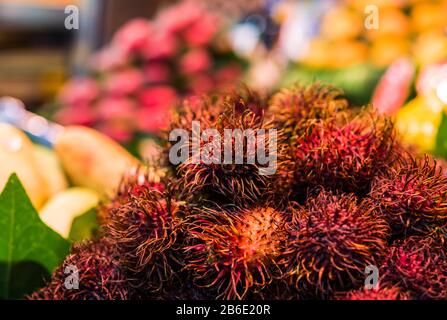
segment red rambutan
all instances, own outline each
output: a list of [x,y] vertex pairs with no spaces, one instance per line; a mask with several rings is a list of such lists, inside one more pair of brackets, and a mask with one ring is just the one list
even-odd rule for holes
[[[202,133],[206,130],[213,130],[217,135],[218,139],[213,135],[204,140],[202,135],[199,142],[193,143],[193,130],[190,131],[190,137],[187,145],[190,149],[186,160],[180,163],[177,168],[177,175],[182,186],[191,194],[200,195],[205,198],[217,202],[222,200],[237,203],[257,200],[267,193],[269,183],[274,172],[281,162],[284,146],[281,142],[281,130],[269,131],[274,129],[271,122],[265,120],[261,112],[254,112],[255,107],[252,101],[258,101],[254,98],[245,101],[241,95],[232,95],[223,99],[225,107],[217,119],[210,121],[208,117],[204,122],[201,118],[196,119],[200,124],[200,129]],[[264,154],[268,162],[260,163],[260,151]],[[194,153],[194,145],[198,146]],[[266,171],[273,170],[271,174]]]
[[293,139],[299,136],[305,131],[308,121],[311,121],[331,118],[339,112],[347,109],[348,104],[341,91],[331,86],[324,86],[318,83],[306,86],[297,85],[292,88],[286,88],[275,94],[272,98],[270,102],[269,114],[273,115],[276,127],[280,128],[284,128],[285,133],[288,137]]
[[[53,274],[51,282],[45,287],[37,291],[28,297],[28,299],[35,300],[127,300],[135,297],[132,289],[127,282],[127,277],[122,267],[112,244],[106,239],[102,239],[98,242],[87,242],[75,245],[72,250],[63,263]],[[73,281],[68,284],[71,276]]]
[[159,192],[160,194],[166,190],[166,184],[164,180],[167,173],[163,167],[156,166],[149,165],[151,166],[137,167],[131,169],[123,178],[113,198],[106,202],[102,203],[99,207],[97,212],[99,221],[103,224],[107,223],[109,214],[112,210],[117,209],[130,201],[132,197],[137,197],[142,196],[149,190],[154,190]]
[[397,286],[410,293],[416,299],[447,299],[447,258],[445,246],[432,237],[410,237],[404,240],[398,240],[390,249],[384,264],[381,270],[381,284],[387,286]]
[[439,163],[439,165],[442,169],[443,174],[446,178],[447,176],[447,161],[441,158],[442,159],[437,159],[437,160]]
[[416,160],[410,157],[405,160],[404,164],[394,168],[390,168],[387,172],[380,174],[374,179],[370,193],[370,197],[381,207],[385,217],[391,226],[395,234],[408,233],[426,233],[434,227],[445,226],[447,223],[447,177],[444,176],[441,167],[437,166],[435,162],[428,158]]
[[[194,97],[184,100],[176,106],[172,113],[169,130],[170,131],[177,129],[183,129],[189,131],[191,130],[193,121],[199,121],[207,126],[212,125],[218,118],[223,109],[223,105],[216,103],[217,98],[210,96],[203,96],[201,97]],[[165,138],[168,140],[169,131]],[[172,145],[168,144],[168,148]]]
[[360,201],[352,194],[334,195],[329,192],[321,191],[318,196],[309,199],[299,215],[295,214],[291,224],[290,236],[281,263],[285,267],[286,277],[301,291],[308,290],[311,295],[312,291],[318,296],[327,297],[337,290],[346,290],[353,287],[358,287],[365,279],[364,269],[370,265],[378,265],[386,247],[386,241],[388,234],[388,227],[385,221],[375,212],[375,208],[367,201]]
[[193,121],[199,121],[203,127],[213,127],[218,120],[221,114],[231,108],[236,114],[240,114],[248,110],[258,116],[262,116],[267,107],[265,99],[257,92],[250,90],[248,87],[243,86],[227,91],[225,94],[196,96],[184,100],[176,106],[172,113],[171,121],[169,130],[180,129],[191,130]]
[[269,285],[280,271],[276,263],[276,258],[280,256],[286,238],[285,221],[281,213],[269,207],[259,207],[252,209],[238,209],[234,211],[207,209],[202,209],[191,216],[188,228],[188,234],[193,243],[185,249],[187,253],[185,269],[192,273],[195,285],[207,288],[216,293],[217,298],[232,299],[243,299],[250,290],[251,292],[262,289]]
[[109,212],[108,222],[104,227],[105,235],[109,238],[119,254],[121,263],[129,272],[129,277],[134,279],[130,282],[136,287],[144,287],[148,293],[158,291],[166,281],[167,283],[174,279],[174,269],[177,264],[174,252],[174,246],[178,230],[179,220],[176,216],[177,205],[175,201],[146,185],[138,185],[137,191],[131,193],[121,205],[112,208]]
[[388,287],[386,288],[381,288],[375,289],[373,288],[369,289],[365,288],[358,290],[354,290],[350,291],[345,294],[336,296],[338,300],[410,300],[410,294],[402,291],[399,287]]
[[323,186],[329,189],[336,189],[348,192],[364,192],[369,190],[370,183],[374,176],[396,158],[396,145],[394,135],[393,125],[388,117],[377,115],[374,111],[366,112],[353,118],[347,113],[340,113],[338,119],[333,119],[313,122],[302,136],[298,137],[295,146],[291,148],[295,162],[295,184],[300,188],[310,186]]
[[[29,297],[35,299],[279,299],[331,298],[353,300],[447,299],[447,178],[431,159],[415,159],[396,141],[392,120],[368,109],[354,113],[337,90],[316,84],[282,91],[272,98],[268,110],[264,97],[245,88],[228,93],[187,100],[174,112],[170,129],[183,129],[169,134],[169,138],[176,137],[178,142],[168,141],[164,154],[154,153],[155,162],[131,172],[124,177],[115,197],[100,207],[99,214],[102,224],[101,237],[98,241],[76,245],[48,285]],[[65,268],[71,265],[79,269],[79,289],[67,290]],[[369,278],[371,267],[379,268],[379,289],[362,288]],[[170,166],[165,165],[169,154]]]

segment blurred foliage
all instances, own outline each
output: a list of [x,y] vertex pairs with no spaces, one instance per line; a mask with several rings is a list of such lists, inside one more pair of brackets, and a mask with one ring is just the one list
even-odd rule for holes
[[288,86],[296,82],[305,83],[309,83],[317,81],[334,85],[344,90],[347,98],[355,105],[363,105],[370,102],[373,91],[384,71],[383,69],[367,64],[358,65],[341,69],[320,69],[298,65],[294,65],[286,70],[286,71],[280,86]]
[[72,225],[69,237],[70,240],[77,242],[88,239],[92,239],[96,237],[99,229],[99,225],[97,219],[96,209],[92,209],[74,219]]

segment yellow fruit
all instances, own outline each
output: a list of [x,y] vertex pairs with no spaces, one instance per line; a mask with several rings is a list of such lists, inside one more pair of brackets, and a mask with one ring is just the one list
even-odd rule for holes
[[309,48],[309,54],[303,59],[303,63],[310,66],[317,68],[325,68],[330,66],[332,62],[331,61],[332,59],[330,51],[330,45],[328,41],[321,38],[315,38],[310,41]]
[[109,196],[115,192],[124,174],[132,167],[139,165],[139,161],[130,154],[116,142],[96,130],[80,126],[68,126],[60,135],[56,140],[54,148],[68,176],[75,185],[90,188],[105,196]]
[[21,131],[10,125],[4,124],[0,124],[0,190],[2,190],[10,175],[15,172],[18,176],[33,204],[37,209],[41,207],[48,197],[46,182],[37,164],[34,154],[34,148],[32,143],[26,135]]
[[443,107],[440,102],[425,96],[419,96],[411,101],[405,106],[398,111],[396,118],[396,126],[402,137],[403,141],[409,144],[417,146],[422,152],[432,152],[435,146],[437,131],[442,118],[442,111]]
[[315,38],[311,43],[308,57],[302,62],[307,65],[319,68],[341,68],[359,64],[364,62],[367,57],[367,45],[358,41],[337,41],[331,42]]
[[40,211],[40,216],[43,222],[44,222],[51,228],[65,238],[68,238],[71,228],[74,219],[79,216],[85,213],[89,210],[97,206],[99,201],[99,197],[97,193],[92,190],[86,188],[74,187],[58,193],[51,198]]
[[373,40],[379,37],[383,37],[387,35],[391,35],[403,37],[408,37],[410,30],[410,26],[408,17],[401,11],[397,9],[390,8],[388,9],[383,9],[379,10],[378,29],[370,29],[366,30],[366,34],[369,39]]
[[363,26],[362,17],[355,12],[345,7],[336,7],[328,12],[323,18],[321,26],[321,36],[330,40],[346,40],[353,39],[360,35]]
[[381,67],[385,67],[391,64],[396,60],[409,54],[410,48],[409,42],[400,37],[394,36],[385,36],[377,39],[373,42],[370,51],[370,61],[374,64]]
[[332,55],[332,67],[337,68],[342,68],[351,66],[363,63],[367,58],[367,47],[364,43],[357,41],[341,41],[343,42],[333,43],[329,53]]
[[363,12],[364,8],[369,5],[374,5],[380,8],[380,9],[389,8],[401,8],[407,5],[410,0],[345,0],[346,4],[347,3],[357,10]]
[[34,155],[38,168],[46,182],[49,197],[67,188],[68,184],[64,173],[62,169],[58,158],[55,152],[50,149],[40,145],[34,145]]
[[447,36],[441,31],[429,31],[421,34],[416,40],[412,48],[415,59],[418,64],[422,65],[426,65],[442,61],[447,59]]
[[427,2],[422,2],[414,6],[411,12],[411,24],[415,32],[421,32],[433,29],[441,30],[447,27],[447,3],[433,3],[426,1]]

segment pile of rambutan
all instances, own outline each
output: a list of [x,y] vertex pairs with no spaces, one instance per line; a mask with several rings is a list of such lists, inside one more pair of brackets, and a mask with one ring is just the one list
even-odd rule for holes
[[[99,209],[102,228],[99,239],[77,245],[46,287],[31,295],[32,299],[311,299],[447,299],[447,252],[446,248],[447,202],[447,179],[441,167],[432,158],[413,155],[401,146],[391,118],[377,114],[372,107],[352,109],[337,89],[317,84],[283,90],[268,99],[246,88],[212,96],[184,101],[174,110],[170,131],[165,134],[166,148],[156,165],[136,169],[124,178],[116,196]],[[275,158],[275,171],[265,175],[265,163],[246,161],[250,152],[248,137],[239,144],[230,144],[234,155],[239,147],[244,149],[244,164],[218,163],[199,158],[191,151],[192,123],[198,121],[202,130],[212,129],[221,134],[226,129],[260,131],[254,147],[265,147]],[[79,270],[79,289],[64,288],[64,268],[74,264]],[[181,128],[191,133],[185,141],[170,141],[169,132]],[[198,152],[209,152],[207,145],[220,142],[209,140],[198,143]],[[170,161],[173,148],[184,153],[180,163]],[[265,131],[276,129],[276,144],[274,149]],[[375,277],[371,278],[371,270],[377,270]]]

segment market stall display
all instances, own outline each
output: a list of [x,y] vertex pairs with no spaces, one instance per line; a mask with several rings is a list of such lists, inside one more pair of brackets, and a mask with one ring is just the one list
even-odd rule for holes
[[[184,161],[174,166],[167,158],[175,144],[166,142],[167,150],[158,162],[170,172],[161,181],[161,187],[148,181],[143,169],[128,175],[109,205],[102,206],[102,228],[99,239],[76,246],[46,286],[31,295],[31,299],[293,299],[320,298],[359,299],[367,294],[372,298],[432,299],[445,298],[447,287],[446,273],[447,261],[443,245],[447,199],[447,180],[440,167],[430,157],[418,158],[408,152],[395,136],[391,119],[367,108],[359,114],[350,110],[346,101],[337,89],[315,85],[279,91],[270,102],[263,104],[255,92],[234,92],[211,99],[184,101],[171,125],[174,129],[183,124],[183,129],[199,120],[204,129],[217,128],[217,134],[223,134],[224,128],[253,130],[274,128],[273,123],[284,123],[279,132],[274,171],[269,175],[260,174],[269,164],[258,162],[244,163],[242,171],[232,164],[209,162],[224,151],[225,141],[208,138],[199,145],[199,159],[185,140],[179,148],[187,153]],[[80,290],[72,291],[62,286],[64,268],[76,260],[80,262]],[[364,270],[368,265],[380,268],[380,286],[364,294]],[[256,147],[270,147],[265,131],[258,132]],[[236,143],[228,146],[237,152]]]
[[[27,78],[46,103],[40,106],[27,98],[27,88],[19,95],[1,80],[28,77],[28,58],[21,56],[20,69],[5,60],[0,71],[0,113],[0,299],[51,300],[258,300],[447,300],[447,40],[447,0],[314,0],[281,0],[225,1],[218,0],[136,1],[131,11],[109,2],[76,1],[84,15],[86,2],[103,9],[102,15],[92,13],[82,32],[68,31],[49,35],[42,30],[43,41],[27,38],[36,50],[44,49],[47,41],[63,44],[78,38],[78,44],[38,67],[44,69],[62,65],[72,73],[55,98],[49,98],[62,77],[50,78],[41,86]],[[14,48],[24,42],[2,32],[4,22],[0,13],[0,41]],[[64,59],[76,51],[76,57],[89,57],[80,69]],[[60,4],[57,15],[48,20],[53,33],[64,11]],[[83,48],[83,39],[101,36]],[[27,16],[37,15],[26,0]],[[0,46],[0,52],[13,57],[15,51],[7,52]],[[26,56],[37,56],[23,46]],[[122,12],[121,19],[106,22]],[[144,17],[134,17],[139,8]]]

